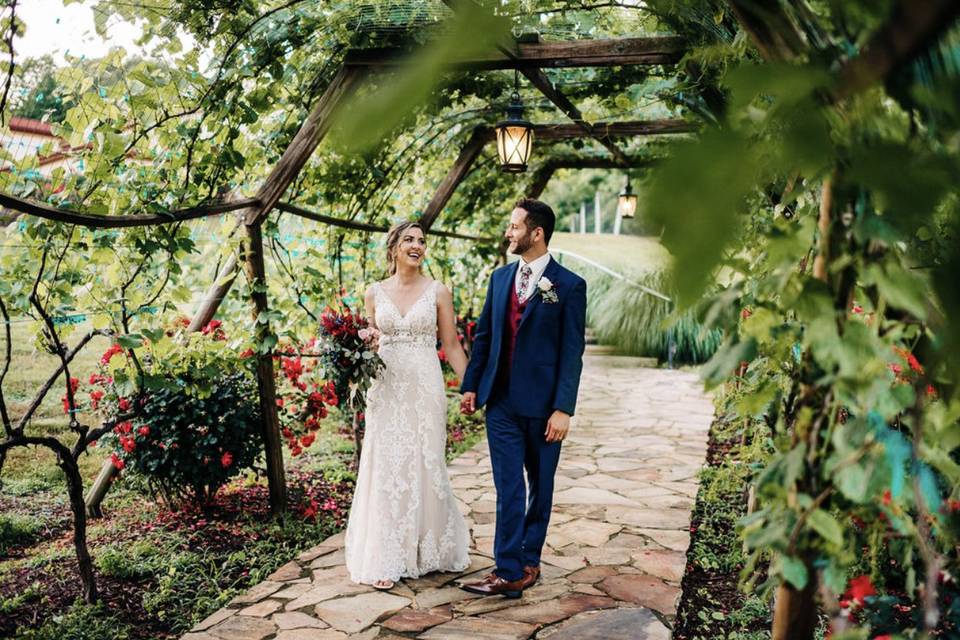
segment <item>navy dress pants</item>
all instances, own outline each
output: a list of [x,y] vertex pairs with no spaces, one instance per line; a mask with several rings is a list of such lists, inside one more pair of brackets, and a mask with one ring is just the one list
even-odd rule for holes
[[494,551],[497,575],[509,581],[519,580],[523,575],[523,566],[539,566],[541,553],[545,540],[552,507],[554,477],[560,456],[561,442],[545,442],[547,419],[517,416],[512,409],[508,397],[500,393],[494,393],[487,406],[486,415],[487,434],[497,499]]

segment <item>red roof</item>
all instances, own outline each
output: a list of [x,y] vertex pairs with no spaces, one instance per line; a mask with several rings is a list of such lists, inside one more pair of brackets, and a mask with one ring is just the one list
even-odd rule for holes
[[14,116],[9,119],[9,130],[13,131],[40,135],[53,136],[51,123],[28,118]]

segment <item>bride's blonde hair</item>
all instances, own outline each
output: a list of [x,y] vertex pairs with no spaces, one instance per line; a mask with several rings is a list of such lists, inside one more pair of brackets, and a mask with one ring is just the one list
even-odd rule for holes
[[390,229],[387,235],[386,244],[386,255],[389,275],[394,275],[396,272],[396,249],[405,232],[413,228],[421,229],[425,236],[425,231],[421,224],[417,221],[405,221],[397,224]]

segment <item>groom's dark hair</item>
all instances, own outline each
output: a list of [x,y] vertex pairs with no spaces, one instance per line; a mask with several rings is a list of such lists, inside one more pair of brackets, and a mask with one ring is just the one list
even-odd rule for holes
[[533,198],[521,198],[515,203],[515,208],[520,208],[527,212],[525,222],[527,229],[531,231],[540,226],[544,232],[545,243],[548,245],[555,229],[556,217],[554,212],[550,206],[543,202]]

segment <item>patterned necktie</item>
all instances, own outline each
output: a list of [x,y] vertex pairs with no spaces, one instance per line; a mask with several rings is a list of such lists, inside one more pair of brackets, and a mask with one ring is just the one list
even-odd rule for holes
[[520,271],[521,275],[518,291],[518,299],[522,302],[526,299],[532,273],[532,268],[528,265],[523,265]]

